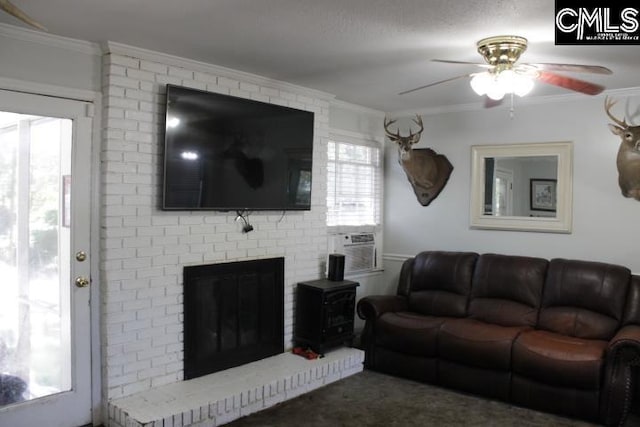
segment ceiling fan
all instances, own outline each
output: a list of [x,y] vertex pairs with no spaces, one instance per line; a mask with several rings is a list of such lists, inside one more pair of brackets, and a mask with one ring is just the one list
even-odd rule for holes
[[605,67],[593,65],[546,63],[516,63],[527,47],[527,39],[519,36],[508,35],[485,38],[477,42],[477,50],[487,63],[477,63],[462,61],[435,59],[431,60],[437,62],[464,65],[473,65],[486,69],[486,71],[473,73],[457,76],[404,91],[398,94],[403,95],[447,82],[470,77],[472,89],[479,95],[486,95],[486,106],[490,107],[500,103],[505,94],[515,94],[523,97],[532,89],[535,80],[566,89],[589,95],[596,95],[605,90],[604,86],[571,77],[561,75],[555,72],[576,72],[602,74],[612,74],[611,70]]
[[15,17],[25,23],[35,28],[44,31],[48,30],[41,24],[30,17],[24,12],[8,0],[0,0],[0,10],[1,10]]

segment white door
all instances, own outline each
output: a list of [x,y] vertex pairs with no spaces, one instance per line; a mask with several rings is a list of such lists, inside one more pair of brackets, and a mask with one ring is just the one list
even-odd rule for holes
[[91,120],[87,115],[88,104],[83,102],[0,90],[0,278],[0,406],[0,426],[22,426],[73,427],[91,423],[91,382],[89,289],[90,275],[90,206]]
[[495,172],[495,177],[493,201],[493,213],[497,216],[513,216],[513,172],[508,170],[496,169]]

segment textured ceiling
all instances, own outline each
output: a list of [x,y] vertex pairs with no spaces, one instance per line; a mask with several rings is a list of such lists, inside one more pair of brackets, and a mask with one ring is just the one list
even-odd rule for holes
[[[504,34],[520,35],[529,39],[529,47],[522,57],[522,62],[559,62],[604,65],[614,70],[613,76],[572,75],[616,89],[639,86],[640,46],[554,46],[554,0],[473,0],[192,0],[176,1],[152,0],[11,0],[54,34],[95,42],[113,41],[236,69],[335,94],[338,99],[383,111],[421,111],[454,105],[480,102],[463,79],[402,96],[398,92],[435,81],[476,71],[476,67],[428,62],[433,58],[481,62],[474,43],[480,38]],[[539,83],[530,96],[557,95],[569,92]],[[23,26],[18,20],[0,13],[0,22]]]

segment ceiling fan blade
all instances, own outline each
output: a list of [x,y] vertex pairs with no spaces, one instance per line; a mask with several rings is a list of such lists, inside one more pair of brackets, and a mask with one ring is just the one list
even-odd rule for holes
[[403,95],[420,90],[440,84],[460,79],[465,78],[467,78],[473,75],[473,73],[471,74],[466,74],[439,81],[425,85],[401,92],[397,95]]
[[520,65],[528,66],[532,66],[538,69],[543,70],[554,71],[575,72],[579,72],[599,74],[612,74],[612,71],[606,67],[593,65],[573,64],[544,63],[527,63]]
[[14,5],[8,0],[0,0],[0,9],[13,16],[25,23],[33,27],[43,31],[48,31],[44,26],[30,17],[20,9]]
[[548,84],[554,85],[559,87],[590,95],[596,95],[602,92],[605,88],[600,85],[573,78],[560,75],[551,72],[543,71],[539,71],[537,74],[536,79]]
[[488,64],[484,63],[479,63],[463,61],[447,60],[435,59],[431,59],[431,62],[436,62],[453,64],[466,65],[472,65],[484,68],[491,68],[492,66]]

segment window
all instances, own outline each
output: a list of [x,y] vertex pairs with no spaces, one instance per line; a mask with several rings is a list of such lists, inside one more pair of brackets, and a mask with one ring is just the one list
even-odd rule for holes
[[381,150],[377,143],[364,141],[358,143],[330,140],[328,147],[327,226],[348,226],[379,225],[381,218],[381,181],[382,175]]

